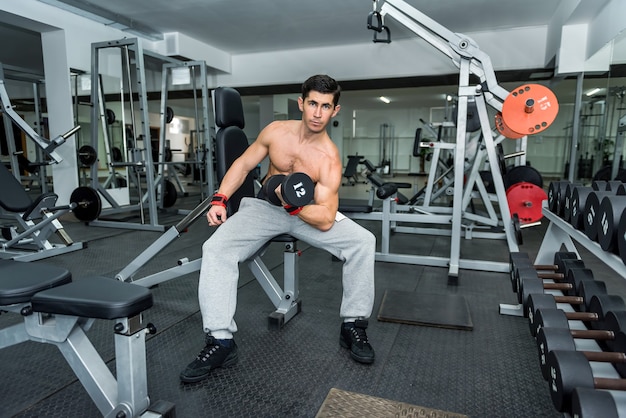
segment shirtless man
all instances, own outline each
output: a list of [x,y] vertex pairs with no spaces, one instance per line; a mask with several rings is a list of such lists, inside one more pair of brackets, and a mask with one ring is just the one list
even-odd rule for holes
[[[231,366],[237,362],[238,354],[233,335],[238,329],[234,319],[239,271],[238,263],[250,257],[271,238],[286,233],[313,246],[323,249],[343,261],[343,291],[340,315],[343,321],[340,331],[340,345],[350,350],[351,357],[357,362],[369,364],[374,361],[375,355],[365,332],[374,302],[374,276],[375,238],[372,233],[338,212],[338,193],[342,178],[342,166],[338,150],[325,130],[330,121],[339,111],[340,87],[335,80],[325,75],[315,75],[304,82],[298,104],[302,114],[302,120],[276,121],[268,125],[242,155],[234,162],[225,175],[206,215],[210,226],[220,226],[203,245],[199,285],[199,300],[205,336],[205,347],[180,375],[182,382],[198,382],[208,377],[212,369]],[[261,198],[243,198],[238,211],[227,219],[226,201],[241,186],[247,175],[268,155],[270,162],[266,179],[273,175],[303,172],[310,176],[315,185],[313,202],[300,208],[294,208],[284,203],[278,186],[276,193],[284,206],[275,206]]]

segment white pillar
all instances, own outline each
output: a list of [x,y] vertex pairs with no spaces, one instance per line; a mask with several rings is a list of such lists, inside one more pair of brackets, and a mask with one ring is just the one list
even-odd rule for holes
[[[65,133],[74,127],[74,119],[72,103],[70,73],[67,57],[65,34],[63,30],[56,30],[41,33],[45,79],[45,85],[50,139]],[[77,157],[75,136],[71,136],[60,146],[56,150],[63,159],[61,163],[52,166],[52,171],[54,191],[59,197],[58,204],[67,204],[72,192],[78,185]]]

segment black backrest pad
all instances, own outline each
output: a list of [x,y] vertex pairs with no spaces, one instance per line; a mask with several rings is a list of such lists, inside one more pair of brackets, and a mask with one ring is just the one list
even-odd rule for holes
[[343,174],[344,177],[350,177],[356,174],[358,166],[363,158],[360,156],[348,156],[348,162],[346,166],[345,170]]
[[90,318],[111,319],[131,317],[136,315],[153,306],[153,300],[151,291],[145,287],[120,281],[102,276],[96,276],[81,279],[64,286],[51,289],[37,293],[32,298],[32,306],[34,311],[55,314],[60,314]]
[[4,164],[0,163],[0,206],[10,212],[21,213],[25,211],[33,204],[31,199],[20,183],[7,168]]
[[241,129],[245,128],[245,122],[243,108],[240,95],[238,91],[229,87],[219,87],[214,91],[215,107],[215,113],[216,125],[221,128],[231,126],[235,126]]
[[412,155],[415,157],[419,157],[420,155],[421,150],[420,146],[421,138],[422,128],[417,128],[415,132],[415,136],[414,140],[413,149]]
[[9,305],[19,303],[25,303],[30,301],[32,296],[38,292],[66,284],[71,282],[71,273],[66,269],[52,265],[43,263],[28,263],[9,260],[0,260],[0,305]]
[[[248,140],[242,129],[244,125],[243,110],[239,93],[235,89],[224,87],[219,87],[214,93],[216,123],[220,128],[217,133],[216,138],[216,167],[218,182],[220,182],[227,171],[235,160],[244,153],[248,146]],[[227,207],[229,216],[238,210],[240,202],[243,197],[253,197],[255,192],[254,187],[254,173],[251,171],[242,185],[237,192],[230,196]]]

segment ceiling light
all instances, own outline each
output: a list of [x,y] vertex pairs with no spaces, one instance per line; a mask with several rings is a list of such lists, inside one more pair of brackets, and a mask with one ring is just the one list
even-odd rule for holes
[[586,93],[585,92],[586,96],[590,97],[597,93],[602,89],[598,88],[594,88]]
[[379,99],[383,102],[387,104],[391,103],[390,102],[390,99],[387,98],[383,96],[380,96]]

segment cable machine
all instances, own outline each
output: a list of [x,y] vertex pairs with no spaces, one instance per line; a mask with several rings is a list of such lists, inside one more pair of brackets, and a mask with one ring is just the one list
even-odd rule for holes
[[[503,171],[500,166],[502,159],[495,145],[504,138],[519,139],[523,147],[527,135],[541,132],[552,123],[558,110],[558,104],[555,97],[545,94],[543,89],[534,89],[523,87],[511,93],[500,86],[497,82],[490,58],[468,37],[452,32],[401,0],[380,1],[373,0],[373,10],[368,16],[368,29],[374,31],[374,42],[390,43],[391,39],[390,29],[383,23],[385,19],[391,17],[449,57],[459,70],[459,83],[457,95],[456,138],[453,144],[453,173],[452,210],[449,215],[439,215],[443,223],[451,225],[450,258],[436,257],[416,257],[387,253],[377,254],[377,260],[383,261],[441,266],[448,266],[448,277],[457,278],[460,268],[485,270],[487,263],[492,271],[508,271],[508,263],[498,263],[481,260],[466,260],[460,258],[460,242],[462,234],[462,222],[465,217],[464,208],[467,203],[466,192],[476,185],[485,196],[484,186],[476,170],[470,172],[471,176],[466,180],[466,144],[468,103],[472,101],[480,126],[482,142],[474,161],[488,161],[487,166],[492,175],[495,194],[505,238],[510,251],[518,251],[518,240],[516,232],[519,226],[511,216],[503,180]],[[497,111],[496,128],[492,129],[487,105]],[[477,84],[470,84],[470,75],[474,75],[481,81]],[[538,97],[534,92],[541,92]]]

